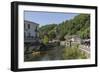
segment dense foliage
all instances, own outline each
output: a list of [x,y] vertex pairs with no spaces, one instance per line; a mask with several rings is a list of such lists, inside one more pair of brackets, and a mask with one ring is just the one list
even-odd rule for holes
[[79,48],[80,47],[76,45],[74,46],[65,48],[63,51],[63,58],[66,59],[84,59],[88,58],[87,52],[86,54],[85,52],[80,50]]
[[90,37],[90,15],[88,14],[80,14],[76,16],[72,19],[61,22],[63,23],[57,24],[51,24],[45,25],[39,28],[40,32],[40,36],[42,39],[45,34],[48,35],[49,39],[49,40],[56,39],[64,40],[64,36],[67,35],[77,35],[81,37],[83,39],[91,38]]

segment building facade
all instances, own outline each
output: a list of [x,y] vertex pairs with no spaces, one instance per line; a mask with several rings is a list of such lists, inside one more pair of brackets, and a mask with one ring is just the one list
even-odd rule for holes
[[61,41],[60,44],[62,45],[69,46],[77,44],[81,44],[81,38],[77,35],[67,35],[63,38],[65,38],[65,41]]
[[39,34],[38,35],[38,30],[39,24],[37,24],[37,23],[25,20],[24,23],[24,42],[33,42],[37,40],[38,40]]

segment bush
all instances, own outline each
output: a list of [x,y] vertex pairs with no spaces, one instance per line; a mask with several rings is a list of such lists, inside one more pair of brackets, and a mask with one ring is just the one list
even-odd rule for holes
[[43,41],[43,42],[45,45],[48,44],[49,40],[50,39],[46,36],[44,36]]
[[63,50],[63,58],[66,59],[86,59],[87,58],[87,54],[84,52],[80,50],[78,45],[75,46],[69,47],[68,47]]

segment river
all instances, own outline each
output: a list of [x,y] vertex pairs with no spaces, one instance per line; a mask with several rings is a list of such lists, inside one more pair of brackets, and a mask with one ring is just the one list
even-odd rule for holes
[[47,49],[49,50],[43,51],[36,51],[32,50],[34,51],[25,55],[24,56],[24,61],[42,61],[55,60],[61,60],[62,58],[62,57],[64,46],[57,46],[55,47]]

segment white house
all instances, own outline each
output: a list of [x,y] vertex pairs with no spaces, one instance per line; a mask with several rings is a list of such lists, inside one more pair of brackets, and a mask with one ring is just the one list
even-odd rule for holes
[[39,24],[37,24],[37,23],[25,20],[24,21],[24,42],[32,42],[36,41],[39,36],[38,32],[38,28]]

